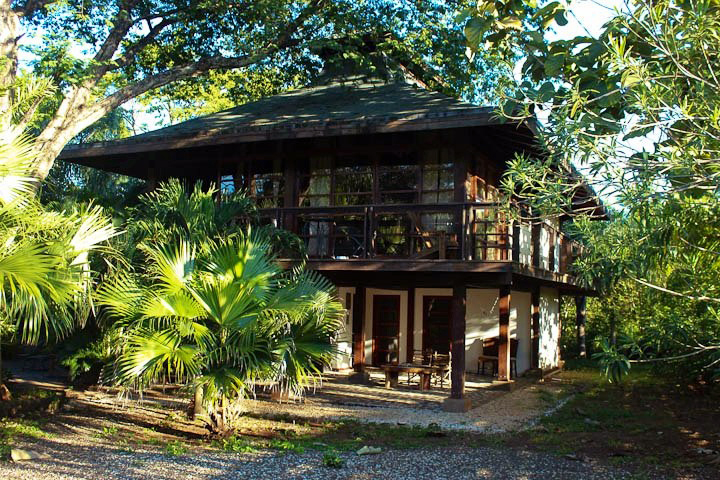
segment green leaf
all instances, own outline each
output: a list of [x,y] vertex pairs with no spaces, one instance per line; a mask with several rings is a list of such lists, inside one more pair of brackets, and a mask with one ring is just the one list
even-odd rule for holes
[[565,62],[565,53],[557,53],[546,57],[545,64],[545,75],[552,77],[556,76],[560,74]]
[[482,39],[484,34],[488,29],[491,21],[481,18],[475,17],[470,19],[466,25],[464,31],[468,46],[472,51],[476,51]]

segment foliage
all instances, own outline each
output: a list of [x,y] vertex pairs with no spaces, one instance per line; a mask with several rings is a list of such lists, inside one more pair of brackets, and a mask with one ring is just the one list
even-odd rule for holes
[[[548,155],[540,160],[521,156],[511,162],[502,187],[532,211],[535,217],[568,215],[574,219],[572,234],[590,247],[574,266],[577,276],[601,293],[601,323],[610,325],[613,335],[619,322],[637,345],[631,352],[603,350],[602,357],[624,366],[622,355],[633,353],[632,361],[674,360],[671,368],[708,379],[717,375],[720,358],[720,320],[714,310],[720,302],[720,256],[717,215],[720,210],[720,162],[716,161],[720,145],[720,50],[720,6],[716,1],[692,0],[628,1],[611,19],[596,38],[584,35],[564,40],[552,35],[568,22],[564,3],[526,0],[479,1],[477,8],[463,12],[468,49],[475,52],[482,45],[505,57],[510,66],[520,57],[522,77],[502,103],[503,116],[520,121],[537,114],[547,118],[539,137]],[[593,222],[590,217],[602,212],[591,203],[603,200],[617,208],[608,208],[609,222]],[[590,176],[593,189],[586,187],[575,166]]]
[[610,345],[606,338],[600,342],[601,351],[594,354],[592,358],[598,362],[601,368],[602,373],[606,376],[611,383],[619,383],[622,379],[624,375],[627,375],[630,369],[630,363],[628,359],[624,354],[620,353],[618,349]]
[[205,240],[223,238],[244,230],[251,224],[256,231],[272,240],[269,246],[273,252],[281,252],[296,258],[302,258],[304,254],[304,245],[296,236],[269,225],[261,226],[255,202],[246,192],[240,191],[222,195],[218,202],[218,191],[212,186],[204,189],[199,181],[189,193],[177,178],[160,184],[155,190],[139,197],[137,206],[129,209],[125,215],[128,220],[126,224],[127,237],[126,242],[130,250],[126,252],[128,260],[135,264],[145,262],[145,252],[135,247],[143,243],[167,244],[183,239],[202,247],[206,246]]
[[184,443],[179,440],[174,440],[168,442],[165,447],[165,453],[172,456],[180,456],[185,455],[188,451],[187,447]]
[[334,451],[324,453],[322,461],[324,466],[332,468],[341,468],[345,465],[345,461]]
[[91,267],[91,254],[106,248],[105,242],[117,233],[99,207],[90,205],[59,212],[49,210],[42,206],[35,196],[37,184],[32,174],[36,155],[31,138],[16,132],[15,118],[24,116],[21,110],[26,103],[42,98],[44,93],[30,90],[48,87],[43,82],[35,83],[28,79],[18,80],[29,89],[11,104],[9,109],[0,113],[0,241],[0,335],[11,336],[25,343],[34,344],[62,339],[77,326],[83,324],[89,315],[95,276]]
[[43,185],[40,198],[43,204],[55,209],[71,208],[76,204],[83,204],[92,203],[101,207],[107,212],[115,216],[123,214],[126,207],[134,206],[146,183],[137,179],[59,160],[53,169]]
[[[0,67],[0,85],[8,86],[20,71],[19,50],[23,47],[31,60],[23,65],[55,87],[53,96],[31,107],[42,115],[31,121],[22,121],[21,131],[38,132],[36,145],[41,157],[35,173],[45,179],[62,148],[69,142],[116,135],[127,121],[122,118],[138,104],[128,105],[135,100],[162,112],[163,121],[188,118],[304,84],[318,74],[326,61],[319,54],[328,47],[338,49],[341,58],[362,63],[368,35],[382,39],[377,45],[384,53],[402,62],[433,88],[472,99],[486,98],[503,76],[495,75],[494,63],[482,54],[471,61],[462,55],[462,27],[452,21],[457,8],[473,5],[473,0],[443,0],[399,2],[392,0],[243,0],[234,2],[144,1],[79,0],[36,2],[2,0],[3,13],[9,20],[0,27],[0,54],[9,60]],[[12,89],[0,93],[0,104],[13,95]]]
[[329,340],[338,327],[343,307],[335,300],[332,285],[317,274],[299,269],[284,273],[275,263],[269,238],[263,231],[237,231],[222,235],[212,220],[225,215],[224,206],[205,202],[201,191],[197,188],[190,197],[172,197],[182,203],[174,212],[183,214],[194,210],[188,204],[204,205],[203,215],[165,216],[161,200],[174,186],[170,184],[143,199],[143,205],[151,198],[156,209],[148,222],[136,221],[135,232],[142,240],[136,248],[145,261],[134,263],[134,268],[119,268],[99,288],[98,298],[107,327],[124,340],[113,372],[106,372],[107,377],[118,383],[144,386],[163,377],[204,388],[204,400],[210,409],[209,424],[217,430],[225,430],[229,414],[235,411],[234,400],[252,393],[257,381],[269,382],[299,395],[329,361],[334,351]]
[[212,445],[226,452],[241,453],[253,453],[258,450],[251,444],[242,438],[235,435],[231,435],[227,437],[217,440],[213,440]]

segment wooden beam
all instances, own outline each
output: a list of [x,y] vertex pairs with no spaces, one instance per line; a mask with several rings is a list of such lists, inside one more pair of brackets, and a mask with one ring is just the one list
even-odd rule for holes
[[584,358],[587,356],[586,347],[586,337],[585,333],[586,319],[586,302],[587,300],[585,296],[575,296],[576,310],[577,340],[579,357]]
[[506,381],[510,380],[510,347],[509,328],[510,312],[511,290],[510,286],[504,286],[499,289],[499,339],[498,362],[498,380],[502,381]]
[[365,331],[364,327],[365,309],[365,296],[366,291],[365,287],[356,287],[353,302],[353,316],[352,320],[353,342],[353,367],[356,372],[363,372],[365,367]]
[[540,312],[540,290],[538,286],[531,293],[531,309],[532,313],[531,324],[531,341],[532,349],[531,364],[532,368],[539,368],[539,334]]
[[453,286],[451,337],[451,393],[450,398],[457,399],[464,399],[465,365],[466,301],[466,285],[462,282],[456,282]]

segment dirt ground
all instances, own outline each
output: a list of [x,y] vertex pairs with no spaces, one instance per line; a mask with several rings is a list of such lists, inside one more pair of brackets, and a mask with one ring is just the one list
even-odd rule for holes
[[[190,451],[203,455],[222,453],[282,452],[321,455],[328,451],[348,455],[367,444],[389,450],[462,448],[466,449],[506,449],[516,453],[531,451],[590,469],[600,466],[628,473],[634,478],[720,479],[720,402],[718,396],[694,388],[666,382],[638,370],[621,385],[609,385],[600,378],[596,370],[566,370],[545,386],[531,391],[550,413],[531,422],[519,431],[499,433],[447,430],[432,422],[432,412],[428,411],[428,423],[423,426],[386,423],[363,423],[349,419],[311,419],[291,415],[286,408],[277,416],[249,414],[241,419],[236,435],[228,439],[211,438],[201,421],[187,420],[187,399],[151,391],[143,403],[119,401],[115,395],[104,392],[67,392],[68,399],[62,409],[52,416],[45,413],[25,414],[0,422],[0,453],[7,455],[11,446],[60,442],[86,443],[87,451],[102,445],[128,452],[170,456]],[[493,398],[489,405],[511,396]]]

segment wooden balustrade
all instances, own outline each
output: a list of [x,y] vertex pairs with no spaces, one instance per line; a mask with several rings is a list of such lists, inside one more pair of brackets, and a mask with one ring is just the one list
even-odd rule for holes
[[[260,209],[261,217],[267,222],[294,232],[304,240],[309,258],[320,259],[440,259],[475,261],[511,262],[521,263],[521,229],[518,223],[509,224],[500,206],[494,203],[452,203],[444,204],[378,205],[303,207]],[[573,254],[572,241],[548,225],[532,227],[531,246],[533,262],[541,262],[536,228],[550,228],[551,242],[550,266],[553,271],[554,244],[559,244],[559,273],[567,273]]]

